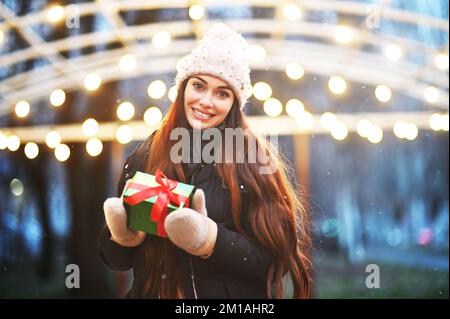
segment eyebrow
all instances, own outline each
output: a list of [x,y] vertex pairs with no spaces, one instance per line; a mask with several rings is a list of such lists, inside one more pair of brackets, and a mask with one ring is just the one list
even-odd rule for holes
[[[201,81],[205,84],[208,85],[207,81],[197,76],[195,76],[191,77],[197,79]],[[232,89],[230,87],[226,86],[220,86],[217,88],[222,89],[226,89],[232,91]]]

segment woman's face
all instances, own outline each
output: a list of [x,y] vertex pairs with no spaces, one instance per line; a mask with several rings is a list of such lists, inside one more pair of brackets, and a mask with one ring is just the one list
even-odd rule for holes
[[184,94],[184,108],[187,120],[193,129],[204,129],[219,126],[224,121],[232,106],[235,97],[234,93],[227,83],[216,77],[201,74],[190,77],[187,83]]

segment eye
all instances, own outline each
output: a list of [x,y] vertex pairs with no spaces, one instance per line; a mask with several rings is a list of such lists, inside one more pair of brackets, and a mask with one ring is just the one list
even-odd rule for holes
[[224,98],[228,98],[230,95],[225,91],[221,91],[220,90],[219,95]]
[[193,82],[193,87],[197,89],[200,89],[204,86],[200,83],[196,82],[194,84]]

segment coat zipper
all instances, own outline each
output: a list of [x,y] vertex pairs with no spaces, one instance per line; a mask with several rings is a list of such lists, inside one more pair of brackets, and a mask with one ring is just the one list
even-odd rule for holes
[[[195,300],[196,299],[198,299],[198,298],[195,281],[195,275],[193,266],[192,257],[193,256],[189,255],[189,260],[191,273],[191,277],[192,287]],[[191,178],[191,185],[194,185],[194,176],[196,171],[194,171]]]
[[198,299],[196,287],[195,282],[195,278],[194,271],[193,267],[192,258],[193,257],[189,256],[189,259],[191,271],[191,279],[193,291],[194,297],[196,299]]

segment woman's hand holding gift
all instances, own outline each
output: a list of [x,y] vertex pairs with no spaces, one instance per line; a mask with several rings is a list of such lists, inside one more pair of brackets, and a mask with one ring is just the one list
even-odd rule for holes
[[195,193],[193,197],[191,208],[181,208],[172,212],[166,217],[164,225],[165,226],[165,230],[170,240],[177,246],[193,255],[208,258],[212,253],[216,242],[217,234],[217,224],[211,219],[207,217],[204,192],[199,188]]

